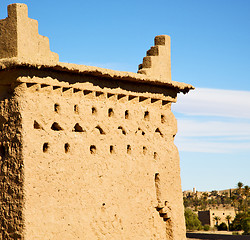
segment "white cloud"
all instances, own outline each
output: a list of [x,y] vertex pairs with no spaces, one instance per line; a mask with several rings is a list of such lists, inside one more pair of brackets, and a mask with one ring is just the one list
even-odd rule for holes
[[189,115],[210,116],[217,116],[239,118],[245,118],[250,119],[250,91],[240,91],[226,90],[214,89],[198,88],[193,91],[191,91],[186,95],[179,94],[177,102],[178,103],[173,105],[173,110],[177,112]]
[[194,152],[215,153],[222,153],[245,152],[249,152],[250,148],[250,142],[230,142],[224,141],[226,142],[220,142],[211,140],[201,139],[194,139],[179,137],[180,138],[176,138],[175,144],[176,144],[179,150],[179,151],[190,152]]
[[208,137],[230,137],[230,136],[244,139],[249,138],[250,140],[250,120],[249,122],[233,121],[206,121],[198,119],[191,119],[189,120],[180,118],[179,120],[178,118],[178,130],[181,134],[181,136],[186,137],[192,137],[196,136],[197,137],[201,136]]
[[236,91],[228,90],[210,89],[198,88],[198,89],[185,96],[181,95],[177,104],[173,106],[173,111],[176,113],[182,113],[178,117],[178,133],[175,142],[180,151],[195,152],[225,153],[240,152],[250,152],[250,92],[246,91]]

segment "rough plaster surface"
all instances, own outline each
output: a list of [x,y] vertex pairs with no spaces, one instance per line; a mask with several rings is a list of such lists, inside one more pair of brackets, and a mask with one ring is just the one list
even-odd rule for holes
[[155,45],[151,47],[151,49],[147,51],[147,56],[143,58],[143,62],[139,67],[138,73],[146,74],[146,75],[160,78],[163,82],[167,82],[171,81],[171,60],[170,41],[170,37],[166,35],[155,36]]
[[39,62],[44,62],[49,63],[58,62],[59,59],[58,54],[51,52],[49,46],[49,38],[45,37],[38,34],[38,23],[36,20],[28,18],[28,7],[24,4],[12,4],[8,6],[8,18],[0,20],[0,58],[5,58],[16,57],[20,58],[29,59],[32,55],[32,59]]
[[[1,229],[0,239],[52,240],[73,239],[125,239],[154,239],[179,240],[186,239],[181,187],[178,149],[174,144],[174,137],[177,132],[177,122],[171,110],[171,104],[176,101],[178,91],[187,92],[194,87],[183,83],[171,82],[171,73],[162,69],[157,76],[155,69],[157,65],[151,65],[152,70],[141,74],[121,72],[98,68],[51,62],[51,52],[48,50],[48,64],[43,56],[38,59],[27,51],[23,56],[10,55],[1,60],[0,75],[1,110],[0,121],[1,132],[0,141],[1,171],[1,211],[0,215]],[[9,24],[24,21],[22,15],[26,13],[26,5],[14,4],[10,8],[22,11],[8,19]],[[161,45],[166,36],[156,37],[156,43]],[[166,58],[166,65],[170,64],[170,59]]]

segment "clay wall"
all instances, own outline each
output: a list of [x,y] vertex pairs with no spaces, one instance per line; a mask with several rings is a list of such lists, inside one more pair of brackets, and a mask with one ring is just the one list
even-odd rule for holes
[[0,198],[0,221],[1,225],[0,238],[1,240],[10,239],[21,239],[23,232],[23,208],[24,204],[23,185],[23,170],[22,147],[21,142],[22,144],[22,121],[16,94],[12,94],[12,89],[10,85],[0,85],[0,187],[1,191]]
[[[177,130],[175,118],[171,111],[171,103],[165,99],[174,99],[172,91],[165,89],[164,100],[155,98],[160,93],[150,93],[145,97],[137,91],[138,85],[130,86],[130,90],[106,87],[102,89],[95,84],[96,79],[81,79],[86,83],[77,84],[77,88],[49,78],[35,77],[23,77],[20,81],[25,82],[16,87],[20,94],[19,99],[23,124],[23,149],[25,172],[25,239],[165,239],[182,239],[185,234],[183,214],[181,195],[178,152],[173,141]],[[105,84],[101,80],[99,85]],[[110,85],[108,80],[106,86]],[[167,209],[162,210],[166,205]]]
[[171,81],[170,37],[165,35],[156,36],[154,46],[148,51],[137,73],[122,72],[81,65],[60,63],[57,54],[50,51],[48,39],[38,34],[38,22],[29,18],[26,4],[10,4],[8,8],[8,17],[0,21],[0,146],[1,168],[0,178],[1,192],[0,203],[1,239],[7,240],[20,239],[31,240],[94,239],[124,239],[185,240],[185,226],[180,177],[179,154],[173,140],[177,132],[177,122],[171,110],[171,104],[176,101],[178,92],[186,93],[194,87],[192,85]]

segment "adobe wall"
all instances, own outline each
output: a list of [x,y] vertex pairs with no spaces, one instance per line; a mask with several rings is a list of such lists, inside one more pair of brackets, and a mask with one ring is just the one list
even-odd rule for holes
[[1,240],[10,239],[22,239],[24,225],[23,220],[24,195],[23,190],[23,180],[24,176],[23,171],[22,146],[22,120],[19,107],[19,103],[16,97],[12,92],[13,89],[9,86],[4,85],[0,85],[0,187],[1,191],[0,198],[0,219],[1,227],[0,238]]
[[50,51],[48,39],[38,34],[37,22],[28,18],[27,6],[23,4],[13,4],[8,7],[8,17],[0,21],[0,126],[2,130],[0,138],[1,173],[1,212],[0,216],[1,228],[0,239],[52,240],[73,239],[137,239],[186,240],[180,176],[179,156],[174,140],[177,130],[176,120],[171,110],[171,104],[177,100],[177,93],[181,92],[185,93],[194,88],[188,84],[171,81],[170,48],[170,37],[163,35],[155,37],[155,45],[147,53],[137,73],[122,72],[93,67],[62,63],[58,62],[58,55]]
[[[147,239],[183,239],[185,232],[183,225],[183,208],[181,198],[178,157],[178,152],[173,142],[176,131],[176,121],[171,111],[171,103],[155,98],[156,93],[147,98],[136,91],[138,85],[134,84],[134,91],[130,90],[106,88],[103,90],[92,83],[97,81],[85,77],[80,80],[87,83],[77,84],[77,89],[71,86],[63,87],[63,82],[57,83],[47,78],[36,77],[30,78],[24,77],[19,81],[31,83],[17,86],[20,96],[19,100],[23,122],[23,154],[25,170],[25,224],[26,228],[25,239]],[[164,210],[171,214],[171,219],[161,217],[156,208],[161,204],[166,205],[171,209]],[[64,75],[65,80],[70,76]],[[159,174],[156,181],[155,174]],[[170,89],[169,94],[173,95]]]

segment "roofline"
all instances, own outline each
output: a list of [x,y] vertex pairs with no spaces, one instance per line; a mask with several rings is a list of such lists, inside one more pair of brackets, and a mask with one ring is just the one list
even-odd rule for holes
[[43,62],[35,62],[30,60],[18,58],[14,57],[15,58],[10,58],[0,59],[0,71],[8,70],[13,69],[24,67],[29,68],[40,70],[50,70],[55,71],[72,73],[81,75],[85,75],[112,79],[139,83],[165,87],[177,89],[177,92],[187,93],[195,88],[192,85],[180,82],[172,81],[167,81],[154,77],[149,77],[144,74],[129,72],[119,71],[102,68],[98,67],[82,65],[67,63],[63,63],[61,62],[48,64]]

